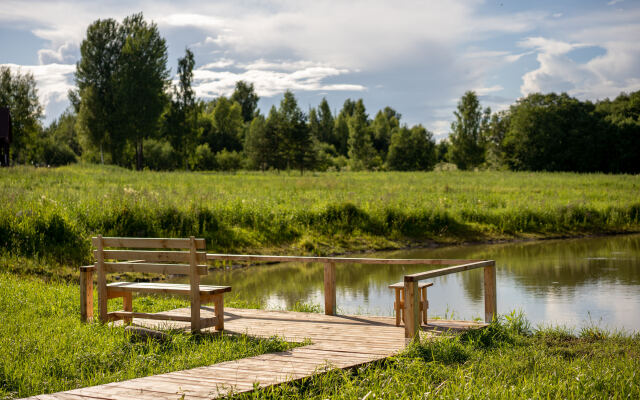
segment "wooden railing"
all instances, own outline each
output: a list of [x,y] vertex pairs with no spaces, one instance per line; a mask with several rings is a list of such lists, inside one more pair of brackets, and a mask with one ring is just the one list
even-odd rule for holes
[[454,266],[404,276],[405,296],[404,306],[405,326],[405,338],[411,338],[415,337],[420,328],[420,314],[418,283],[422,280],[478,268],[484,268],[485,318],[485,322],[492,322],[497,312],[495,260],[438,259],[387,259],[336,257],[279,256],[256,255],[207,254],[207,260],[263,262],[311,262],[324,264],[324,289],[325,315],[336,315],[336,276],[335,263],[415,265],[452,265]]
[[[451,267],[443,268],[404,276],[405,299],[404,303],[405,327],[405,338],[414,338],[420,329],[420,314],[418,283],[422,280],[484,267],[485,321],[491,323],[497,314],[496,293],[496,279],[495,262],[491,260],[443,259],[389,259],[367,258],[332,257],[283,256],[255,255],[213,254],[208,253],[206,257],[208,261],[231,261],[264,262],[299,262],[324,263],[324,295],[325,315],[336,315],[336,263],[374,264],[401,265],[452,265]],[[91,274],[94,266],[81,267],[81,309],[83,320],[87,320],[93,308],[93,282]]]

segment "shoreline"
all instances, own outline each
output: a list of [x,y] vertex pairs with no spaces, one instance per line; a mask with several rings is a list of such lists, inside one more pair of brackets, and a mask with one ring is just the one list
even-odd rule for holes
[[[640,234],[640,230],[626,231],[608,232],[592,233],[581,235],[569,235],[538,237],[503,239],[492,239],[471,241],[453,242],[439,242],[435,241],[421,242],[416,242],[416,245],[411,245],[400,247],[391,247],[361,251],[348,251],[340,253],[330,253],[327,255],[322,255],[322,257],[337,257],[361,255],[368,255],[376,253],[385,252],[404,251],[426,249],[436,249],[459,246],[489,245],[508,244],[544,241],[581,239]],[[237,264],[231,264],[219,267],[209,266],[208,270],[246,268],[255,266],[266,265],[272,265],[282,263],[273,261],[267,261],[259,263]],[[287,256],[285,255],[304,256],[309,254],[270,254],[259,254],[262,255]],[[233,253],[237,255],[242,253]]]

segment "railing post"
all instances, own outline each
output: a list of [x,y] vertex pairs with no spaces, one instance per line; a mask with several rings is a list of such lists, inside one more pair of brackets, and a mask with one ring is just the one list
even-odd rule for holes
[[104,323],[108,322],[108,316],[107,318],[108,308],[107,306],[108,302],[106,276],[104,264],[104,252],[103,254],[104,247],[102,235],[97,235],[97,250],[96,257],[97,277],[98,291],[99,313],[100,321]]
[[497,304],[496,281],[496,271],[495,262],[491,262],[493,263],[489,266],[484,267],[484,287],[485,309],[485,322],[490,323],[497,317]]
[[418,333],[420,329],[420,318],[419,299],[420,297],[418,285],[418,281],[413,281],[412,278],[405,276],[404,281],[404,285],[405,297],[404,301],[405,333],[405,338],[411,339],[419,337]]
[[94,265],[84,266],[80,267],[80,297],[81,319],[82,322],[89,322],[93,320],[93,273]]
[[336,270],[335,263],[324,263],[324,285],[325,307],[325,315],[336,315]]

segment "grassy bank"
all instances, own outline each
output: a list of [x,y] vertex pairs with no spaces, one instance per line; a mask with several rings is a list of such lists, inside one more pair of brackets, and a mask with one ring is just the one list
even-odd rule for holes
[[[111,327],[99,324],[82,324],[79,320],[79,286],[56,282],[45,282],[41,279],[21,277],[12,274],[0,273],[0,360],[0,399],[17,398],[100,384],[195,367],[272,352],[290,349],[292,345],[277,338],[264,340],[241,336],[236,337],[207,335],[193,336],[176,332],[170,333],[169,340],[162,342],[132,340],[122,327]],[[136,297],[133,304],[136,310],[155,312],[184,306],[186,301],[176,298],[158,298]],[[232,300],[227,302],[231,306],[248,306],[236,303]],[[112,301],[111,307],[122,307],[116,301]]]
[[426,241],[444,242],[529,237],[545,237],[640,230],[640,176],[594,174],[486,172],[374,173],[328,173],[312,174],[240,173],[235,175],[182,172],[136,172],[113,167],[76,165],[57,169],[12,168],[0,170],[0,252],[32,257],[42,256],[66,263],[79,263],[89,260],[89,236],[96,233],[121,236],[198,236],[206,238],[209,250],[224,252],[250,251],[325,254],[367,249],[393,248]]
[[399,356],[351,370],[333,370],[328,373],[293,384],[264,389],[239,398],[334,399],[415,399],[419,398],[468,399],[560,398],[565,399],[627,399],[640,397],[640,335],[631,336],[607,332],[595,327],[589,327],[577,332],[556,328],[548,328],[531,331],[521,317],[510,320],[504,320],[485,329],[438,341],[426,341],[412,346]]

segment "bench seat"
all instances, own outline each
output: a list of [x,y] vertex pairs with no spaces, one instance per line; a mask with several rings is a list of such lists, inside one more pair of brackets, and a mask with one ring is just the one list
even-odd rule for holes
[[[190,284],[157,283],[151,282],[116,282],[107,284],[108,291],[129,292],[160,293],[175,294],[188,295],[191,293]],[[199,291],[200,295],[210,295],[219,294],[232,291],[230,286],[221,286],[199,285]]]
[[[390,287],[388,288],[397,289],[404,288],[404,282],[399,282],[388,286]],[[433,282],[419,282],[419,285],[418,285],[420,289],[428,287],[433,286]]]

